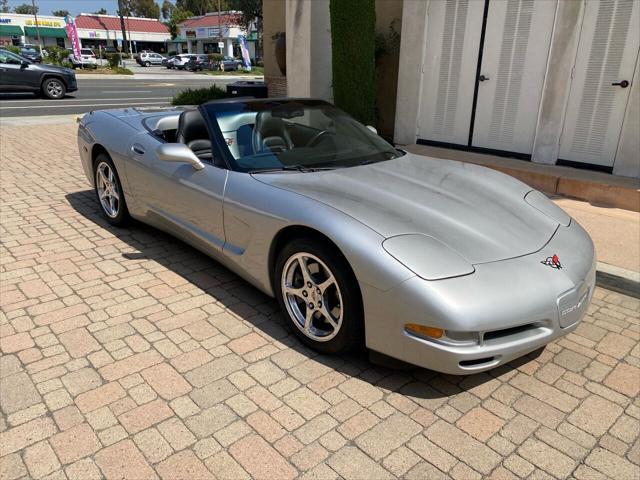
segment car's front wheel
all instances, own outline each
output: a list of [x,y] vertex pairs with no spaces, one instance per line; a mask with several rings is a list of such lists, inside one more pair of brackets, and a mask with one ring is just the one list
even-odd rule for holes
[[328,244],[314,239],[297,239],[289,243],[281,250],[276,262],[275,290],[282,310],[289,320],[294,332],[307,345],[322,353],[335,354],[346,352],[362,345],[363,329],[362,301],[357,281],[348,263],[336,249]]
[[45,96],[51,99],[61,99],[65,97],[66,91],[66,87],[63,81],[57,78],[50,78],[45,80],[42,84],[42,91]]
[[103,213],[110,224],[117,226],[121,226],[127,223],[130,218],[120,180],[114,165],[110,157],[105,153],[100,153],[95,159],[94,166],[95,192]]

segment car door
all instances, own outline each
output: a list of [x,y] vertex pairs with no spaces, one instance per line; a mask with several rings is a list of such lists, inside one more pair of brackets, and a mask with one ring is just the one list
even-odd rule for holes
[[157,65],[161,65],[162,63],[163,58],[162,56],[158,54],[154,54],[153,59],[154,59],[153,62],[154,63]]
[[5,50],[0,50],[0,87],[6,91],[33,91],[40,87],[39,81],[40,77],[39,73],[32,68],[30,64],[22,65],[26,60],[19,56]]
[[127,179],[136,201],[149,221],[195,244],[210,254],[216,255],[221,252],[225,241],[223,221],[223,206],[224,192],[228,170],[219,168],[208,162],[204,162],[204,169],[198,170],[187,164],[166,162],[158,159],[155,150],[161,143],[151,134],[145,132],[134,137],[130,146],[130,160],[126,168]]

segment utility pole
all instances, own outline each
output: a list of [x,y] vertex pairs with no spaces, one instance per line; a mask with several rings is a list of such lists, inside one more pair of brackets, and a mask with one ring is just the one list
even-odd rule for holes
[[118,0],[118,10],[120,21],[123,38],[122,42],[125,53],[129,54],[129,47],[127,41],[125,23],[123,15],[123,4],[122,0]]
[[32,0],[32,5],[34,17],[38,43],[40,55],[42,58],[42,46],[38,23],[37,15],[37,11],[35,3],[35,0]]
[[218,6],[218,19],[217,17],[218,23],[218,48],[220,51],[220,53],[224,55],[223,51],[224,50],[220,48],[220,44],[222,41],[221,20],[221,4],[220,0],[218,0],[217,4]]

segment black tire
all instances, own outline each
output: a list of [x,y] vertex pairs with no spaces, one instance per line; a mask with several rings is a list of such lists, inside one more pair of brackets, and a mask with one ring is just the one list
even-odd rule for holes
[[62,80],[53,76],[52,78],[48,78],[43,81],[41,88],[43,95],[50,99],[58,100],[63,98],[66,94],[66,86]]
[[144,64],[145,67],[150,67],[151,65],[152,64],[148,61],[147,60]]
[[[116,168],[108,154],[103,152],[98,154],[94,162],[93,172],[95,185],[94,189],[100,210],[105,218],[111,225],[118,226],[124,226],[130,221],[130,217],[121,183]],[[118,206],[117,215],[111,216],[106,210],[101,201],[98,186],[98,169],[102,164],[106,164],[112,170],[117,187],[120,200]]]
[[[304,344],[323,354],[340,354],[363,347],[364,343],[364,331],[363,312],[361,296],[357,280],[347,261],[335,247],[323,241],[311,238],[301,238],[293,240],[284,246],[278,254],[275,265],[274,288],[278,302],[290,328]],[[283,271],[289,259],[299,253],[308,253],[318,258],[329,268],[335,279],[341,295],[343,318],[337,334],[329,340],[323,341],[317,341],[303,333],[297,322],[290,314],[282,290]]]

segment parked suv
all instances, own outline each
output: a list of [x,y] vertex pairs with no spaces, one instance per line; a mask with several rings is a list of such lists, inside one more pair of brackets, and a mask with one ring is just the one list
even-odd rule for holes
[[223,60],[220,63],[220,69],[224,71],[231,71],[239,69],[243,66],[243,61],[230,56],[224,56]]
[[67,57],[73,68],[97,68],[97,59],[95,55],[91,49],[87,48],[82,48],[80,51],[81,54],[79,58],[75,57],[72,50],[68,49],[70,53],[69,57]]
[[192,56],[189,60],[185,66],[187,70],[195,72],[199,70],[211,70],[211,63],[207,54],[198,54]]
[[72,92],[78,89],[74,71],[70,69],[46,64],[36,64],[22,57],[4,49],[0,49],[0,92],[26,92],[41,93],[45,96],[52,99],[62,99],[67,92]]
[[187,64],[191,58],[196,56],[193,54],[178,54],[180,55],[176,55],[172,63],[171,62],[171,67],[179,70],[183,70],[185,69]]
[[137,63],[142,66],[149,67],[152,65],[162,65],[164,57],[161,55],[154,52],[141,52],[136,59]]

